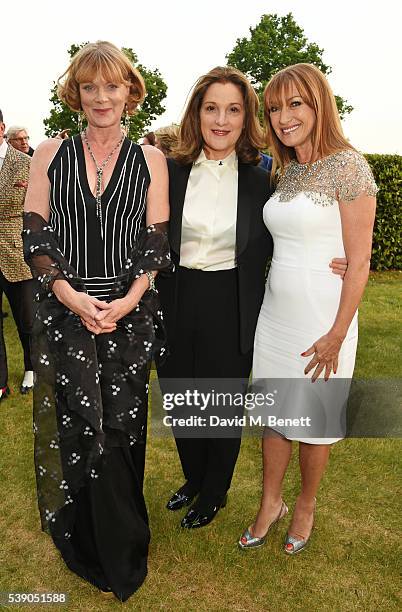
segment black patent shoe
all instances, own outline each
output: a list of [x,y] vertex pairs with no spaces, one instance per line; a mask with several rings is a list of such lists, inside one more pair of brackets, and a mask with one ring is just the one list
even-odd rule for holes
[[197,517],[199,517],[199,513],[196,509],[192,508],[190,508],[190,509],[183,518],[181,522],[181,527],[186,528],[191,528],[192,523],[196,520]]
[[166,507],[168,510],[175,511],[181,509],[182,507],[190,505],[197,493],[189,494],[189,487],[187,483],[177,490],[167,503]]
[[0,401],[1,401],[7,398],[10,394],[10,390],[7,384],[5,387],[0,388]]
[[221,503],[216,504],[212,506],[207,509],[198,509],[193,506],[187,513],[184,517],[181,522],[181,527],[189,529],[200,528],[209,524],[213,520],[220,509],[225,507],[227,503],[227,493],[223,499]]

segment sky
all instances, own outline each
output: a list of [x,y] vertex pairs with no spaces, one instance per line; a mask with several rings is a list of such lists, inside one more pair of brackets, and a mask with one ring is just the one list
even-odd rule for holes
[[343,123],[345,133],[355,147],[366,153],[402,153],[402,88],[401,69],[402,47],[401,38],[402,4],[399,0],[338,0],[334,2],[319,0],[249,0],[245,2],[221,0],[152,0],[147,2],[71,0],[61,3],[46,0],[20,1],[3,0],[0,15],[1,32],[0,39],[0,105],[6,125],[27,125],[34,148],[45,138],[43,122],[51,107],[49,100],[52,83],[65,71],[69,59],[67,51],[71,44],[99,40],[109,40],[118,46],[133,48],[142,64],[151,69],[158,68],[168,86],[165,114],[154,121],[153,128],[179,121],[189,92],[196,79],[214,66],[227,63],[224,56],[233,49],[237,39],[249,35],[249,28],[257,25],[263,14],[275,13],[281,16],[291,12],[310,42],[314,42],[324,49],[323,61],[333,69],[328,79],[335,93],[346,99],[355,109]]

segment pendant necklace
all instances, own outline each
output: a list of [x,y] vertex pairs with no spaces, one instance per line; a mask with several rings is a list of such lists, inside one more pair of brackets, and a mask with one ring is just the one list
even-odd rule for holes
[[121,138],[117,144],[110,153],[105,159],[99,167],[89,143],[86,130],[82,132],[82,137],[88,149],[88,151],[95,165],[97,177],[96,182],[95,196],[96,202],[96,215],[100,225],[101,236],[103,240],[103,226],[102,213],[101,198],[102,178],[104,169],[117,149],[120,147],[125,137],[124,132],[121,137]]

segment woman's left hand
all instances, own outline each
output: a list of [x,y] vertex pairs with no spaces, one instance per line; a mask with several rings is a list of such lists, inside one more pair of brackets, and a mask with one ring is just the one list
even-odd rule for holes
[[311,347],[300,355],[304,357],[314,356],[306,367],[303,373],[307,375],[314,367],[315,369],[311,378],[314,383],[324,369],[325,369],[324,380],[328,380],[332,371],[336,374],[338,366],[338,359],[339,353],[343,340],[343,338],[333,332],[328,332],[314,343]]
[[343,281],[343,279],[346,273],[348,266],[348,260],[345,258],[333,258],[330,263],[328,267],[332,268],[332,273],[340,276]]
[[136,304],[134,304],[126,298],[120,298],[110,302],[110,309],[100,311],[96,314],[94,318],[98,326],[102,328],[110,326],[112,324],[114,324],[130,312],[135,308]]
[[90,332],[96,335],[107,333],[111,333],[115,331],[117,327],[117,325],[115,324],[111,324],[107,326],[104,322],[102,327],[95,323],[93,324],[81,318],[81,322],[86,329]]

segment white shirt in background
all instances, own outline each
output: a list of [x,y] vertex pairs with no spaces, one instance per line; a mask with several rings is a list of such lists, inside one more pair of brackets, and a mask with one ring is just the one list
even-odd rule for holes
[[5,139],[0,146],[0,170],[1,170],[7,151],[8,145]]

